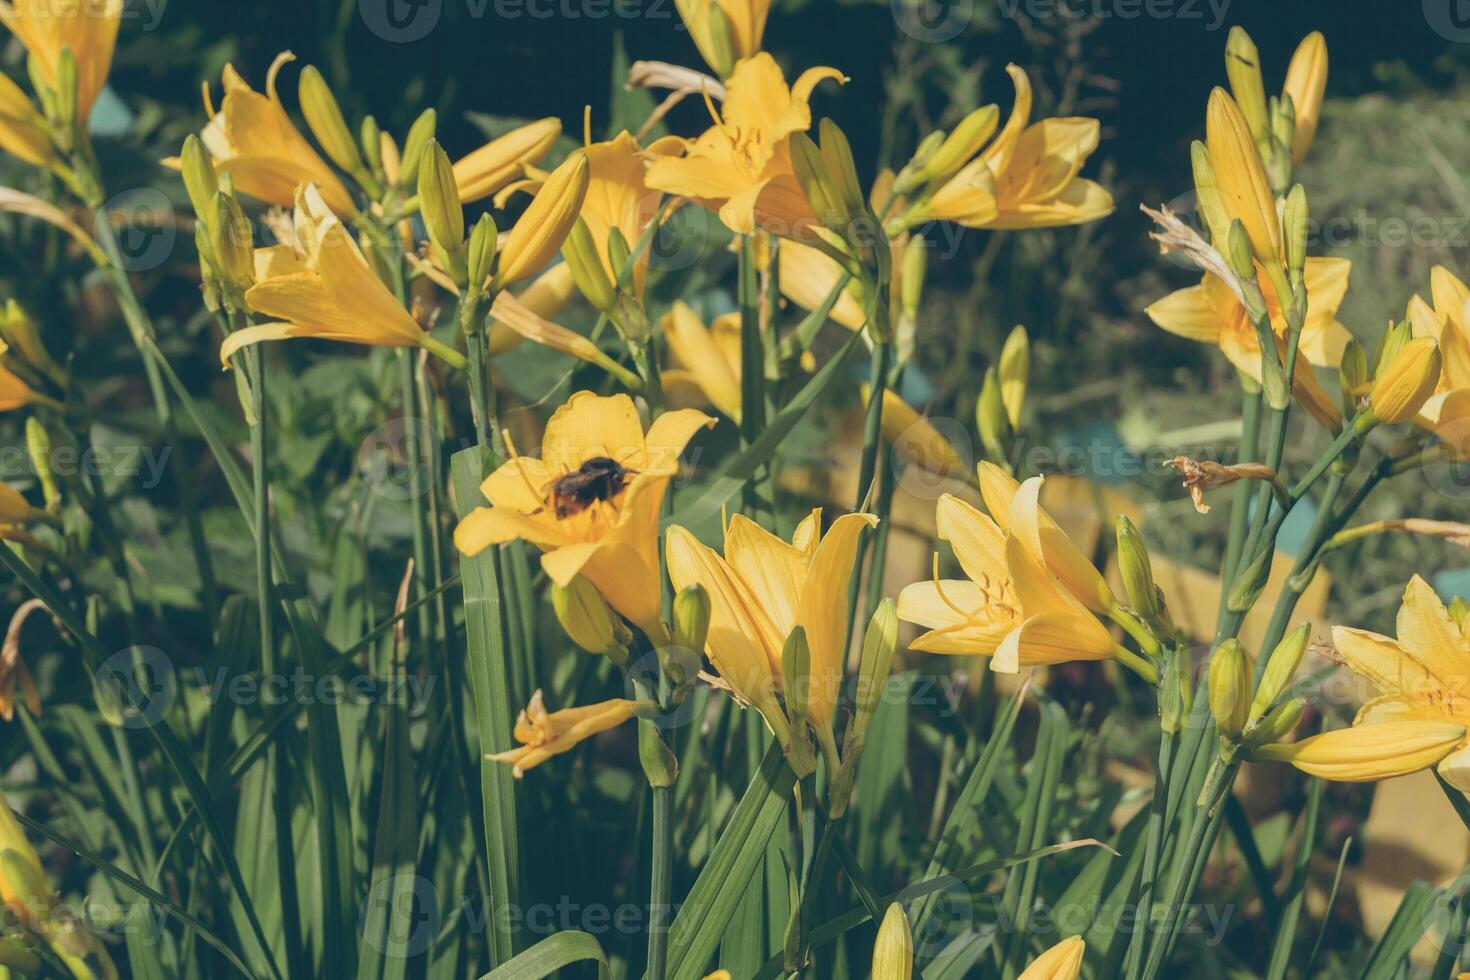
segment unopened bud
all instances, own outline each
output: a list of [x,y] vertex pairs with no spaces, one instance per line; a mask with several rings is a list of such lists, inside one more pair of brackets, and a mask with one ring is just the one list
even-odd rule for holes
[[1283,217],[1284,247],[1288,272],[1293,282],[1299,281],[1303,275],[1306,260],[1308,225],[1308,207],[1305,190],[1301,184],[1293,186],[1286,199]]
[[0,338],[23,357],[29,364],[55,378],[59,376],[59,369],[42,342],[36,323],[13,298],[6,301],[5,307],[0,313]]
[[1224,253],[1228,248],[1231,223],[1223,201],[1207,146],[1204,142],[1196,140],[1191,143],[1191,160],[1198,212],[1208,232],[1212,243],[1216,250]]
[[1377,376],[1384,366],[1392,362],[1403,348],[1413,338],[1412,325],[1408,320],[1390,324],[1381,337],[1373,358],[1373,374]]
[[197,135],[190,134],[184,141],[180,156],[180,169],[187,193],[196,215],[203,216],[218,190],[218,183],[214,167],[208,152]]
[[299,97],[303,114],[311,131],[329,158],[339,167],[349,173],[356,174],[363,170],[363,161],[337,100],[323,76],[315,66],[308,65],[301,72],[299,83]]
[[701,585],[695,584],[682,589],[674,596],[673,611],[674,640],[677,645],[700,653],[705,649],[711,616],[711,601],[708,592]]
[[216,264],[216,270],[224,282],[238,290],[248,289],[254,283],[254,266],[252,233],[249,221],[234,196],[221,192],[216,194],[206,219],[210,249]]
[[473,291],[481,290],[489,278],[493,267],[498,233],[495,223],[489,214],[482,214],[471,233],[467,253],[467,271],[469,288]]
[[793,168],[798,183],[819,221],[826,227],[836,230],[844,229],[850,218],[843,198],[816,143],[803,132],[798,131],[790,136],[788,144]]
[[900,279],[900,300],[901,312],[910,317],[916,317],[919,307],[927,268],[928,248],[925,238],[917,237],[910,240],[903,250],[902,267]]
[[1370,380],[1366,351],[1358,340],[1354,337],[1344,347],[1340,364],[1339,382],[1343,412],[1349,418],[1356,414],[1359,399]]
[[729,20],[720,3],[710,3],[707,9],[706,22],[710,50],[702,52],[719,77],[724,78],[729,76],[737,59]]
[[630,245],[620,228],[614,226],[609,229],[607,243],[608,264],[612,274],[621,280],[625,270],[629,268],[632,260]]
[[617,293],[602,263],[588,227],[580,217],[573,226],[562,246],[562,253],[571,272],[574,283],[592,305],[605,313],[616,307]]
[[1301,624],[1280,641],[1269,656],[1259,685],[1253,697],[1247,721],[1248,726],[1258,722],[1286,689],[1295,675],[1307,647],[1311,629],[1310,624]]
[[1148,624],[1155,624],[1159,617],[1158,591],[1154,579],[1149,555],[1137,528],[1127,516],[1119,514],[1116,519],[1115,528],[1119,566],[1129,602]]
[[53,455],[51,438],[44,425],[32,414],[26,421],[26,445],[31,464],[41,486],[47,511],[58,512],[61,502],[60,492],[52,466]]
[[359,141],[364,158],[371,173],[376,179],[385,179],[386,175],[382,157],[382,131],[374,116],[368,115],[362,121],[359,131]]
[[976,412],[977,426],[985,449],[994,461],[1003,462],[1008,458],[1012,432],[1011,424],[1004,401],[997,369],[993,366],[987,370],[977,404]]
[[646,718],[640,718],[638,722],[638,737],[640,762],[650,786],[657,788],[672,787],[677,780],[678,770],[677,758],[663,740],[658,727],[653,721]]
[[463,210],[450,161],[437,140],[430,140],[424,152],[417,179],[420,211],[436,255],[452,278],[461,285],[467,282],[468,276],[464,244],[464,223]]
[[1278,706],[1263,718],[1249,733],[1248,739],[1252,746],[1271,744],[1279,741],[1295,729],[1303,714],[1306,705],[1305,698],[1296,697]]
[[1190,674],[1187,648],[1173,647],[1167,655],[1160,675],[1158,694],[1161,727],[1165,732],[1176,733],[1182,729],[1191,710],[1192,698],[1192,680]]
[[437,121],[436,112],[432,107],[423,111],[409,129],[401,152],[399,171],[397,179],[399,184],[406,187],[416,187],[419,170],[430,140],[434,137]]
[[579,574],[566,586],[552,585],[552,605],[558,620],[567,635],[581,649],[593,654],[606,654],[618,647],[612,611],[595,587]]
[[919,178],[923,181],[937,184],[949,178],[975,156],[994,132],[998,122],[999,110],[997,105],[991,104],[972,111],[951,132],[927,159],[920,170]]
[[791,724],[793,738],[803,737],[808,713],[811,683],[810,672],[811,665],[810,650],[804,627],[797,625],[787,637],[782,651],[781,662],[783,685],[787,714]]
[[849,141],[840,127],[830,118],[822,118],[819,127],[821,142],[820,150],[826,169],[832,180],[839,198],[845,210],[852,214],[864,212],[867,207],[857,175],[854,160]]
[[1227,608],[1233,612],[1246,612],[1252,608],[1264,589],[1269,577],[1271,558],[1271,549],[1261,549],[1249,565],[1238,571],[1231,584],[1227,599]]
[[847,739],[861,743],[864,739],[868,724],[880,701],[888,680],[897,646],[898,622],[894,600],[886,598],[877,607],[865,631],[852,719]]
[[1258,143],[1264,142],[1268,134],[1267,106],[1258,50],[1249,35],[1243,28],[1236,26],[1231,29],[1226,46],[1226,70],[1231,90],[1248,125],[1252,136]]
[[896,901],[888,906],[874,944],[871,974],[872,980],[908,980],[912,977],[914,954],[913,939],[910,923],[902,905]]
[[1237,218],[1232,221],[1228,233],[1226,258],[1231,270],[1243,282],[1249,283],[1254,281],[1256,276],[1250,240],[1243,223]]
[[998,363],[998,374],[1002,401],[1013,430],[1019,430],[1029,378],[1030,361],[1029,336],[1025,326],[1016,325],[1004,343]]
[[1237,640],[1229,639],[1218,646],[1211,657],[1208,672],[1209,703],[1213,717],[1222,735],[1232,740],[1238,738],[1244,728],[1250,704],[1251,671],[1245,650]]

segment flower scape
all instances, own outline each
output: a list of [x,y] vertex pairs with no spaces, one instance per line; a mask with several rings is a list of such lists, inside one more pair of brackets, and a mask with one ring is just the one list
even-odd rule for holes
[[[831,979],[1470,977],[1470,603],[1457,595],[1470,528],[1458,467],[1470,456],[1470,300],[1462,251],[1386,259],[1323,244],[1322,223],[1352,193],[1421,201],[1393,183],[1419,163],[1462,196],[1470,153],[1463,107],[1385,134],[1329,95],[1327,37],[1287,37],[1273,13],[1265,58],[1242,26],[1210,39],[1210,62],[1147,58],[1148,78],[1190,111],[1148,150],[1186,193],[1167,203],[1115,163],[1112,92],[1088,67],[1100,19],[1042,16],[926,39],[897,3],[892,53],[811,37],[787,47],[771,38],[868,22],[860,5],[676,0],[677,49],[629,19],[597,39],[613,65],[565,121],[533,85],[588,77],[567,51],[521,65],[518,36],[444,6],[423,45],[363,4],[325,4],[305,59],[192,10],[154,35],[121,0],[0,0],[0,243],[9,261],[0,281],[0,564],[0,978]],[[1057,459],[1110,438],[1108,453],[1164,449],[1139,479]],[[1407,86],[1411,69],[1361,61],[1353,85]],[[485,80],[439,62],[466,32]],[[240,5],[294,25],[315,24],[304,6]],[[1090,304],[1122,281],[1137,293],[1111,315]],[[1358,179],[1368,155],[1392,156],[1395,177]],[[195,87],[158,94],[181,71]]]

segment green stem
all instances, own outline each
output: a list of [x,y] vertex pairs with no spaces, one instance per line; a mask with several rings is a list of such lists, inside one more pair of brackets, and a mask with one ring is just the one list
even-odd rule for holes
[[1168,792],[1168,776],[1177,735],[1171,732],[1161,730],[1156,781],[1147,828],[1140,889],[1134,925],[1126,956],[1124,975],[1130,978],[1136,977],[1143,963],[1144,943],[1152,918],[1153,898],[1163,840]]
[[647,974],[650,980],[664,980],[667,970],[667,945],[671,906],[674,788],[667,786],[653,788],[652,850],[648,942],[648,965]]
[[881,433],[882,407],[887,386],[887,379],[892,353],[891,341],[875,341],[872,353],[869,398],[865,416],[859,474],[854,510],[862,511],[867,503],[882,442]]
[[[755,238],[751,235],[743,235],[740,243],[737,296],[741,322],[741,432],[744,443],[748,445],[756,439],[765,425],[764,357],[760,321],[759,296],[755,251]],[[755,482],[753,478],[746,483],[743,494],[744,506],[748,513],[753,513],[756,505]]]

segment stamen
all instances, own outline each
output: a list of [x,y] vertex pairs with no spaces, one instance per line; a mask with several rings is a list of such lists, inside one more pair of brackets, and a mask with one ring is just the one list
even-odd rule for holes
[[723,130],[726,128],[722,118],[714,103],[709,91],[707,83],[701,78],[701,94],[708,110],[717,127]]
[[962,609],[949,599],[946,595],[940,582],[939,573],[939,556],[936,550],[932,556],[932,580],[935,586],[936,592],[941,600],[958,615],[969,619],[971,613]]
[[584,126],[584,147],[590,146],[592,142],[591,135],[591,106],[588,104],[584,106],[584,114],[583,118]]
[[502,429],[502,436],[510,459],[515,459],[520,455],[516,446],[510,430],[507,426]]

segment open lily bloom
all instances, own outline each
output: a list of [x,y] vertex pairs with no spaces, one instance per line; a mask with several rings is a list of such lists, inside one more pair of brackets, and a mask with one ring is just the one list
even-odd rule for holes
[[1073,936],[1062,940],[1037,957],[1020,975],[1018,980],[1076,980],[1080,976],[1086,945],[1080,936]]
[[487,756],[490,760],[512,765],[514,777],[520,778],[525,772],[554,756],[568,751],[587,738],[615,727],[632,718],[639,706],[638,702],[625,699],[613,699],[595,704],[548,712],[544,704],[542,692],[538,689],[533,694],[526,708],[521,711],[514,729],[515,738],[522,744],[517,748]]
[[[819,308],[841,279],[843,272],[837,261],[816,247],[792,240],[783,240],[776,251],[779,272],[778,285],[782,295],[804,309],[811,310]],[[850,281],[839,295],[830,312],[830,319],[852,330],[861,330],[867,321],[856,281]]]
[[69,49],[75,59],[77,82],[77,119],[84,125],[98,96],[105,85],[110,68],[123,7],[123,0],[13,0],[0,4],[0,20],[24,46],[47,84],[55,88],[63,48]]
[[[616,227],[629,247],[636,247],[657,212],[662,194],[647,184],[647,172],[650,161],[681,150],[681,141],[671,138],[659,140],[644,150],[630,133],[623,131],[610,141],[593,143],[585,147],[589,168],[589,180],[580,215],[586,223],[608,281],[616,283],[621,270],[613,268],[608,253],[609,232]],[[649,250],[645,249],[635,263],[632,281],[635,295],[641,296],[647,276]]]
[[782,688],[782,653],[787,638],[798,625],[804,628],[811,655],[806,698],[809,717],[818,729],[830,729],[836,705],[848,619],[848,591],[861,531],[878,523],[871,514],[848,514],[838,518],[825,535],[821,535],[821,512],[817,508],[800,522],[789,544],[743,516],[734,516],[725,532],[724,557],[678,526],[669,528],[666,547],[669,576],[677,591],[698,583],[708,592],[712,605],[706,652],[722,678],[742,700],[755,706],[784,741],[786,718],[775,696]]
[[[645,432],[632,398],[621,394],[605,397],[586,391],[574,393],[548,420],[539,458],[515,456],[484,480],[480,488],[491,506],[478,508],[461,520],[454,533],[455,546],[469,556],[495,545],[525,539],[542,550],[542,566],[555,584],[567,586],[579,573],[592,583],[612,608],[654,638],[663,636],[658,548],[659,514],[668,483],[678,471],[678,457],[695,433],[714,424],[715,419],[693,409],[665,412]],[[597,492],[563,501],[559,487],[566,477],[584,475],[587,463],[607,475]]]
[[346,229],[313,185],[299,191],[292,221],[296,242],[254,250],[256,283],[244,295],[250,309],[280,321],[254,325],[228,335],[221,348],[221,359],[227,364],[232,353],[259,342],[304,337],[388,347],[421,346],[454,365],[464,366],[463,356],[426,333],[375,273]]
[[315,184],[323,201],[340,217],[350,218],[358,212],[344,184],[291,121],[277,93],[277,79],[281,68],[295,56],[285,51],[275,58],[268,72],[265,96],[253,90],[230,64],[223,71],[224,95],[217,112],[206,86],[205,109],[211,120],[199,134],[219,173],[229,173],[237,190],[272,205],[291,207],[295,201],[297,189],[304,184]]
[[710,404],[733,420],[739,422],[741,405],[740,315],[736,311],[718,316],[707,327],[688,305],[679,300],[660,321],[660,331],[668,342],[672,365],[660,374],[667,396],[689,404]]
[[1437,422],[1445,399],[1454,391],[1470,389],[1470,288],[1445,266],[1435,266],[1431,271],[1431,304],[1417,294],[1409,301],[1406,314],[1415,338],[1431,337],[1437,340],[1442,357],[1442,367],[1436,394],[1423,407],[1421,415],[1430,422]]
[[454,179],[462,203],[468,203],[496,194],[514,182],[526,176],[527,170],[547,155],[561,134],[561,121],[555,118],[544,118],[517,128],[487,143],[454,163],[453,168]]
[[927,202],[910,212],[905,221],[910,226],[931,220],[944,220],[975,228],[1018,229],[1072,225],[1102,218],[1113,210],[1113,198],[1100,184],[1077,175],[1098,144],[1099,121],[1084,117],[1058,117],[1031,123],[1032,91],[1026,72],[1012,63],[1006,69],[1017,91],[1012,113],[996,138],[941,185]]
[[[1326,393],[1311,370],[1311,366],[1337,368],[1351,334],[1335,317],[1347,291],[1351,265],[1347,259],[1308,257],[1303,271],[1308,297],[1307,311],[1301,334],[1293,386],[1296,399],[1323,425],[1335,429],[1342,421],[1336,400]],[[1148,306],[1145,312],[1156,325],[1169,332],[1198,342],[1216,345],[1236,369],[1259,383],[1261,379],[1261,341],[1241,302],[1224,282],[1208,272],[1199,284],[1176,291]],[[1283,350],[1288,328],[1282,306],[1268,277],[1258,277],[1274,331]]]
[[774,234],[793,237],[818,222],[796,179],[790,158],[789,135],[810,129],[812,119],[808,101],[815,86],[824,79],[845,79],[835,68],[809,68],[789,87],[775,59],[763,52],[738,63],[732,72],[722,112],[707,100],[714,124],[695,140],[687,143],[684,156],[655,160],[646,174],[649,187],[694,199],[707,208],[718,212],[721,221],[736,233],[749,234],[759,226]]
[[[1397,618],[1397,639],[1358,629],[1335,627],[1332,641],[1343,662],[1382,693],[1362,706],[1353,726],[1371,726],[1387,722],[1426,721],[1470,727],[1470,640],[1428,583],[1416,574],[1406,587]],[[1452,785],[1470,792],[1470,749],[1463,738],[1454,740],[1438,762],[1438,771]]]
[[1039,504],[1040,477],[1019,484],[992,463],[979,464],[980,484],[990,517],[949,494],[941,498],[935,514],[939,537],[952,545],[968,580],[934,581],[910,585],[899,595],[898,617],[929,628],[910,647],[931,652],[991,656],[991,669],[1011,673],[1024,666],[1109,658],[1117,648],[1110,633],[1092,612],[1112,606],[1113,595],[1098,571]]

